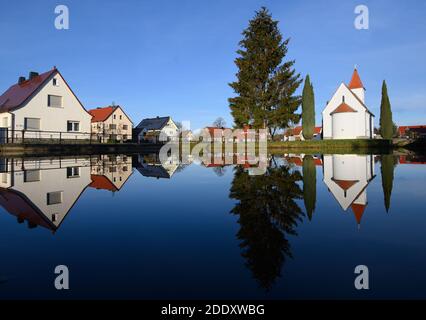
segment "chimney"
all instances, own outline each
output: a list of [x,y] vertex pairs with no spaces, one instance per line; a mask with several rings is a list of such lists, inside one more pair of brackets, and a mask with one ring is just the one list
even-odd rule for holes
[[20,78],[19,76],[18,83],[20,85],[24,82],[26,81],[25,77],[21,76]]
[[31,80],[38,76],[39,74],[36,72],[31,71],[29,74],[29,80]]

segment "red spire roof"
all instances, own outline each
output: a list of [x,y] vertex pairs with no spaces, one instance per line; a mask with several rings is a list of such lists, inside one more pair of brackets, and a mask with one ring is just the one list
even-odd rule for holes
[[361,224],[361,220],[365,210],[366,206],[362,204],[357,204],[353,203],[351,207],[353,211],[358,224],[359,225]]
[[333,179],[333,180],[339,187],[345,191],[349,190],[352,186],[359,182],[359,180],[341,180]]
[[363,84],[358,73],[357,69],[355,68],[350,82],[348,87],[350,88],[348,89],[355,89],[364,88]]

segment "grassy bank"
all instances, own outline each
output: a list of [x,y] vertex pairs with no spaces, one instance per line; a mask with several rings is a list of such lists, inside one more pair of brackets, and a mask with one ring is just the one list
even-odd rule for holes
[[288,151],[288,152],[311,153],[373,153],[377,152],[382,153],[390,153],[393,149],[392,140],[362,140],[354,139],[352,140],[326,140],[304,141],[268,142],[268,150],[273,153],[277,151],[282,152]]

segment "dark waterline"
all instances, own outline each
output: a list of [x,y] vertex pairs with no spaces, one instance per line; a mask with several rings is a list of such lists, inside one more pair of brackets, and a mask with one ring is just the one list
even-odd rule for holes
[[[0,269],[0,298],[64,298],[229,299],[259,298],[272,299],[314,298],[426,298],[426,219],[424,207],[426,203],[426,167],[422,158],[379,155],[270,156],[267,172],[263,175],[252,175],[251,168],[243,166],[206,166],[195,163],[184,165],[174,161],[161,166],[156,155],[116,155],[106,156],[24,159],[0,159],[0,251],[2,258]],[[54,270],[57,265],[67,265],[70,271],[70,291],[57,291],[54,286]],[[370,271],[370,291],[357,291],[354,287],[356,265],[367,265]]]

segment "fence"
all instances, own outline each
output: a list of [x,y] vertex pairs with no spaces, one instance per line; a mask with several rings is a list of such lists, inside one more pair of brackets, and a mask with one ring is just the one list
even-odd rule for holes
[[16,143],[19,144],[83,144],[116,143],[131,142],[127,139],[127,135],[117,134],[96,133],[70,132],[49,131],[31,130],[16,130],[5,128],[0,128],[0,144]]

